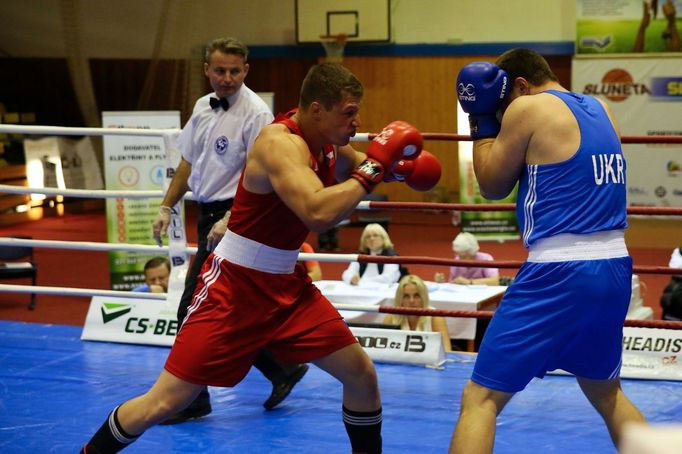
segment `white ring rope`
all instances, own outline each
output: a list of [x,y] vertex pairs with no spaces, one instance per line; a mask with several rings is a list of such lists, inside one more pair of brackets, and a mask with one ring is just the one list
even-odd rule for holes
[[[164,192],[160,190],[136,190],[132,191],[118,190],[71,189],[32,187],[21,186],[0,184],[0,192],[15,194],[43,194],[49,196],[63,196],[81,198],[93,198],[97,199],[118,198],[142,199],[151,198],[163,198]],[[194,200],[193,193],[189,191],[184,194],[183,199]]]
[[[174,134],[181,131],[173,128],[165,129],[149,129],[127,128],[98,128],[76,127],[44,126],[36,126],[0,124],[0,133],[13,133],[39,135],[94,136],[146,136],[161,137]],[[371,133],[358,133],[350,139],[353,141],[367,142]]]
[[[129,298],[155,300],[166,300],[168,293],[163,293],[137,292],[131,291],[119,291],[99,289],[75,288],[61,287],[39,286],[13,285],[0,284],[0,293],[27,293],[68,296],[89,297],[97,296]],[[346,304],[332,304],[339,310],[345,310],[365,312],[379,312],[379,306]]]
[[161,129],[115,128],[98,128],[76,127],[44,126],[9,125],[5,124],[0,124],[0,133],[12,133],[42,135],[60,135],[91,136],[105,136],[109,135],[118,136],[146,136],[161,137],[180,132],[180,129]]
[[[168,246],[145,245],[124,243],[105,243],[81,241],[42,240],[7,237],[0,237],[0,246],[21,246],[62,249],[100,251],[122,251],[129,252],[166,253],[170,252]],[[187,247],[186,252],[196,256],[197,247]]]
[[[169,246],[144,245],[124,243],[109,243],[78,241],[44,240],[29,239],[9,237],[0,237],[0,246],[21,246],[36,247],[58,249],[83,250],[96,251],[118,251],[135,252],[158,253],[169,253]],[[314,260],[322,262],[339,263],[345,263],[358,261],[359,254],[341,254],[319,253],[299,253],[299,260]],[[197,247],[189,246],[184,250],[192,255],[196,255],[197,251]]]
[[84,297],[101,296],[132,298],[139,298],[159,300],[166,300],[167,293],[136,292],[132,291],[119,291],[99,289],[73,288],[61,287],[39,286],[16,285],[0,284],[0,292],[11,293],[25,293],[72,296],[80,296]]
[[14,194],[43,194],[49,196],[64,196],[80,198],[95,198],[93,199],[116,198],[144,199],[149,198],[162,198],[164,194],[161,190],[116,191],[111,190],[73,189],[48,188],[36,187],[30,187],[11,185],[0,184],[0,191],[5,193]]

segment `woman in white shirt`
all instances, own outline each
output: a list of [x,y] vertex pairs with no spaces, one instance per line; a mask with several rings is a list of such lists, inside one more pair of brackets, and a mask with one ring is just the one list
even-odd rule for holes
[[[396,283],[400,279],[401,273],[399,264],[367,263],[351,262],[346,270],[342,273],[342,280],[347,283],[353,285],[357,285],[363,283],[378,283],[391,284]],[[394,256],[398,255],[394,249],[391,241],[385,229],[379,223],[370,223],[364,229],[360,240],[359,253],[369,255]]]
[[[433,332],[441,332],[443,345],[446,352],[452,351],[450,339],[445,319],[442,317],[438,317],[411,315],[388,314],[383,323],[399,325],[402,330]],[[393,306],[420,309],[430,308],[429,301],[428,290],[423,280],[419,277],[415,275],[407,275],[401,279],[397,289]]]

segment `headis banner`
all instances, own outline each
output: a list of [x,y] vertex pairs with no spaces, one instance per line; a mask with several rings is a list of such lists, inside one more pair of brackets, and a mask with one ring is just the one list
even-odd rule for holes
[[[615,58],[595,59],[575,58],[572,65],[572,88],[575,92],[593,95],[606,102],[619,124],[623,136],[659,136],[682,135],[682,58],[678,57]],[[622,147],[626,159],[628,204],[643,206],[682,206],[682,144],[629,144]],[[612,169],[604,168],[606,172]]]
[[606,54],[681,52],[679,33],[681,21],[678,19],[682,13],[682,0],[610,0],[577,0],[576,54]]

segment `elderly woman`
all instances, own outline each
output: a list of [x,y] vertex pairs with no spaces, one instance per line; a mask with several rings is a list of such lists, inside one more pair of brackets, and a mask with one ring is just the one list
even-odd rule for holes
[[[351,262],[346,270],[342,273],[342,280],[347,283],[352,285],[356,285],[369,282],[391,284],[398,282],[401,275],[401,271],[398,264],[382,264]],[[379,223],[370,223],[364,229],[360,239],[359,250],[361,254],[388,256],[398,256],[385,229]]]
[[[446,352],[452,351],[450,339],[446,323],[444,318],[427,316],[411,315],[388,314],[383,323],[399,325],[402,330],[420,331],[429,332],[441,332],[443,345]],[[430,308],[429,301],[428,291],[424,282],[421,278],[415,275],[407,275],[401,279],[397,289],[394,302],[394,306],[398,307],[415,308],[419,309]]]
[[[474,284],[487,285],[500,285],[499,272],[498,268],[468,267],[464,267],[452,266],[450,270],[448,281],[452,283],[470,285]],[[479,251],[479,244],[474,235],[468,232],[461,232],[455,238],[452,244],[453,251],[455,252],[455,259],[468,260],[480,260],[493,261],[492,255]]]

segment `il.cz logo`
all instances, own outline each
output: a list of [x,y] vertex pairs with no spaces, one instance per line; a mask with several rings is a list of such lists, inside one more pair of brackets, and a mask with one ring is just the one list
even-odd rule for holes
[[406,352],[412,352],[421,353],[426,350],[426,343],[422,335],[407,335],[405,339],[405,345],[398,341],[390,341],[387,337],[375,336],[356,336],[358,343],[364,348],[382,349],[403,350]]
[[583,93],[590,95],[602,95],[611,101],[616,102],[626,101],[630,96],[651,95],[651,90],[644,83],[635,82],[633,78],[629,72],[620,68],[615,68],[606,72],[602,78],[600,83],[596,84],[588,84],[583,88]]

